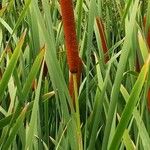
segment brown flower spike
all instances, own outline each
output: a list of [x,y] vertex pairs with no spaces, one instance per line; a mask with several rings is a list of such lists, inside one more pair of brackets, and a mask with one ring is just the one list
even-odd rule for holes
[[78,68],[77,63],[79,58],[78,49],[77,39],[76,35],[75,22],[74,18],[73,5],[72,0],[60,0],[61,9],[62,15],[63,25],[65,38],[65,42],[67,51],[67,59],[69,67],[70,72],[73,73],[77,73]]
[[104,30],[104,26],[102,21],[101,18],[97,17],[96,20],[96,21],[98,28],[101,41],[103,51],[104,55],[106,54],[105,58],[104,56],[105,62],[106,63],[107,63],[109,59],[108,53],[108,49],[106,40],[106,36]]
[[73,104],[75,104],[74,100],[74,96],[73,79],[73,74],[76,74],[77,80],[77,85],[79,89],[80,80],[82,69],[82,62],[79,56],[78,47],[77,37],[76,34],[75,21],[74,17],[73,4],[72,0],[60,0],[61,11],[62,15],[63,25],[65,38],[65,42],[67,53],[67,60],[69,67],[69,69],[71,73],[69,81],[69,91],[71,96],[73,100]]

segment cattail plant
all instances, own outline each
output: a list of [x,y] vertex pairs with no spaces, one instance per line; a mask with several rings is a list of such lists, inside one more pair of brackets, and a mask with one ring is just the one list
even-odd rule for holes
[[67,52],[67,59],[69,67],[70,72],[73,73],[77,73],[78,67],[78,62],[79,58],[78,47],[76,33],[75,27],[75,23],[73,9],[73,5],[72,0],[60,0],[61,9],[63,24],[65,37],[65,41]]
[[104,53],[104,59],[105,63],[107,63],[109,59],[108,50],[106,39],[106,36],[104,30],[104,25],[101,19],[102,18],[97,17],[96,20],[96,21],[98,28],[101,41],[103,53]]
[[72,98],[73,100],[74,98],[75,107],[77,115],[77,123],[78,137],[79,149],[83,149],[82,142],[82,138],[80,126],[80,121],[79,104],[77,99],[78,95],[78,92],[79,82],[81,74],[81,67],[82,65],[78,50],[78,45],[76,33],[75,22],[73,8],[73,4],[72,0],[60,0],[61,11],[62,15],[63,25],[65,38],[65,42],[67,53],[67,60],[69,67],[69,68],[71,75],[69,83],[69,91]]
[[78,44],[77,40],[75,24],[73,8],[73,4],[71,0],[60,0],[61,9],[62,15],[63,25],[64,29],[65,41],[67,52],[67,60],[69,67],[70,73],[71,73],[69,81],[69,88],[70,96],[72,97],[73,101],[74,104],[74,93],[73,78],[73,74],[76,74],[77,82],[77,90],[78,90],[80,82],[81,73],[82,69],[82,62],[79,56],[78,48]]
[[78,47],[78,45],[76,33],[75,23],[73,9],[73,4],[71,0],[60,0],[61,9],[62,15],[63,24],[65,37],[65,41],[67,52],[67,60],[69,67],[70,73],[71,73],[69,81],[69,91],[70,95],[72,98],[74,106],[75,106],[74,88],[73,83],[73,74],[76,74],[77,86],[77,91],[79,88],[80,80],[82,69],[82,62],[79,56]]
[[73,74],[76,74],[77,78],[77,87],[79,88],[80,79],[82,67],[82,63],[80,57],[79,59],[78,44],[76,34],[75,22],[74,17],[73,8],[73,4],[71,0],[60,0],[61,9],[62,15],[63,25],[64,27],[65,41],[67,52],[67,60],[69,67],[70,72],[71,72],[69,84],[69,91],[74,103],[74,96],[73,79]]

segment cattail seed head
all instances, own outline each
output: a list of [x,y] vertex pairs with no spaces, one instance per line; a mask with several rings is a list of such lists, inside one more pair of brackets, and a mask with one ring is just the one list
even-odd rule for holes
[[77,73],[78,68],[77,64],[79,57],[78,50],[78,46],[76,34],[75,24],[73,8],[73,4],[72,0],[60,0],[61,9],[63,24],[64,29],[65,41],[67,52],[67,60],[69,67],[70,72],[73,73]]
[[[104,26],[102,21],[101,18],[97,17],[96,20],[96,21],[98,28],[101,41],[103,52],[105,56],[106,53],[108,53],[108,47],[107,48],[106,36],[104,30]],[[107,63],[109,59],[109,58],[108,54],[107,54],[105,58],[104,56],[105,60],[105,63]]]

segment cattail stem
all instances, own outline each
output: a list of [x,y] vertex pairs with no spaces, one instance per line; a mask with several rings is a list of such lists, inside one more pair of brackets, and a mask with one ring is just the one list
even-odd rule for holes
[[[77,91],[79,91],[80,82],[81,78],[82,70],[82,62],[80,58],[79,57],[78,65],[78,69],[76,74],[77,78]],[[69,89],[70,97],[71,95],[73,102],[74,107],[75,105],[75,98],[74,93],[73,80],[73,76],[71,73],[69,81]]]
[[79,146],[79,150],[83,150],[82,137],[81,129],[80,124],[81,126],[80,119],[79,105],[78,98],[78,94],[77,89],[78,91],[77,86],[77,74],[72,74],[73,76],[73,80],[74,90],[75,104],[76,108],[76,112],[77,126],[77,134]]

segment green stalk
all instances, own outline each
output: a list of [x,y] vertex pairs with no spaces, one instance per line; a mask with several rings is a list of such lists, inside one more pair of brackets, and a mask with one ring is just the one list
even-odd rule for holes
[[81,130],[80,125],[81,127],[80,118],[80,113],[79,108],[78,95],[77,80],[76,74],[77,73],[73,74],[73,78],[74,90],[75,103],[76,111],[76,117],[77,121],[76,119],[77,123],[77,135],[79,147],[79,150],[83,150],[82,137]]

